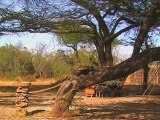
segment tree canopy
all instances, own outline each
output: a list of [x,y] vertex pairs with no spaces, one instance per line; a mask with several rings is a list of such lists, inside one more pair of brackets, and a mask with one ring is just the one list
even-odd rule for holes
[[[46,32],[50,32],[58,34],[70,34],[68,36],[71,42],[74,34],[72,33],[77,33],[77,39],[74,41],[85,40],[83,39],[79,39],[78,36],[86,39],[85,37],[87,33],[94,44],[98,53],[101,65],[104,66],[104,65],[112,67],[113,66],[112,49],[111,44],[117,37],[122,36],[128,36],[120,40],[126,40],[134,45],[134,50],[133,54],[139,53],[141,47],[147,34],[153,39],[154,33],[158,34],[159,18],[159,7],[158,5],[159,1],[153,0],[132,1],[122,0],[113,0],[111,1],[107,0],[103,1],[87,0],[70,0],[66,1],[62,0],[58,1],[43,0],[45,1],[37,0],[30,0],[32,1],[25,0],[21,0],[19,5],[14,1],[11,5],[11,1],[9,2],[2,1],[1,7],[1,11],[0,30],[2,35],[6,33],[3,32],[37,32],[41,33]],[[63,35],[62,39],[67,35]]]

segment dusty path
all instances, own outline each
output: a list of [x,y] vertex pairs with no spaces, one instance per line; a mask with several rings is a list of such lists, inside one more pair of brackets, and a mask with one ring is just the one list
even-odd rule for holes
[[[146,96],[142,97],[141,96],[138,96],[134,97],[128,97],[108,98],[92,98],[80,97],[76,97],[76,101],[75,99],[74,102],[72,109],[74,108],[83,112],[78,115],[71,118],[67,118],[67,119],[72,120],[78,120],[78,119],[82,120],[87,119],[85,120],[92,119],[100,119],[98,120],[105,119],[118,119],[137,120],[141,119],[144,120],[148,119],[159,120],[160,118],[160,96],[150,96],[146,101]],[[53,119],[50,115],[49,111],[51,110],[51,106],[51,102],[46,104],[40,105],[30,105],[28,109],[29,112],[32,113],[29,117],[23,119],[26,120],[51,120]],[[0,120],[24,120],[21,118],[19,119],[14,116],[14,112],[15,108],[14,105],[7,106],[1,105],[0,106]],[[59,120],[63,119],[59,118]],[[57,119],[58,118],[54,119],[57,120]]]
[[[160,120],[160,87],[156,87],[152,92],[152,93],[146,101],[146,96],[142,96],[141,87],[135,86],[131,87],[125,88],[122,89],[122,96],[124,97],[110,98],[88,98],[84,97],[84,92],[77,94],[72,107],[70,108],[80,112],[78,115],[71,118],[66,118],[64,119],[73,120],[88,120],[92,119],[99,120],[105,119],[114,120],[124,119],[131,120]],[[65,118],[52,118],[50,114],[52,103],[53,105],[53,99],[56,93],[53,89],[53,91],[44,92],[44,93],[33,94],[29,95],[30,102],[29,103],[28,111],[30,112],[30,116],[26,118],[17,118],[15,115],[15,109],[14,105],[15,97],[15,93],[0,93],[0,120],[53,120],[60,120]]]
[[143,119],[150,119],[159,120],[160,118],[160,96],[150,96],[146,101],[146,96],[142,97],[128,97],[110,98],[106,98],[102,99],[96,98],[91,100],[90,98],[88,99],[84,99],[83,102],[87,105],[86,108],[88,107],[88,110],[83,114],[88,114],[87,119],[92,119],[90,118],[99,119],[126,119],[130,120],[132,119],[136,120]]

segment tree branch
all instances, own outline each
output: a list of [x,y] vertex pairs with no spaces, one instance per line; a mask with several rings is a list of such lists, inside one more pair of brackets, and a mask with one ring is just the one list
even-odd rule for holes
[[90,11],[94,16],[98,22],[98,23],[101,27],[105,36],[108,36],[109,34],[109,30],[104,20],[103,19],[103,18],[100,14],[96,7],[94,5],[90,4],[87,2],[83,0],[72,0],[72,1],[81,6]]
[[122,17],[120,17],[116,22],[114,26],[113,27],[112,32],[111,30],[111,35],[113,35],[118,25],[122,19]]
[[133,25],[137,26],[140,25],[140,21],[137,20],[137,21],[132,20],[124,16],[123,15],[122,20],[123,20],[132,25]]
[[116,38],[121,34],[137,26],[133,25],[131,25],[121,30],[114,34],[111,38],[112,41]]
[[99,72],[94,75],[83,76],[80,78],[81,82],[81,86],[80,84],[82,90],[84,88],[90,86],[94,84],[97,84],[112,80],[120,79],[129,75],[140,69],[145,67],[148,64],[154,61],[159,61],[160,59],[160,47],[156,47],[158,48],[151,48],[140,53],[132,57],[117,65],[111,69],[104,68],[101,72]]

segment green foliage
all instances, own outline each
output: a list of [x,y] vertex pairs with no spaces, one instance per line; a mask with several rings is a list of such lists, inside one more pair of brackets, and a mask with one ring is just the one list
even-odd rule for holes
[[57,60],[59,59],[54,59],[55,65],[54,63],[52,69],[53,67],[53,75],[56,77],[61,77],[69,75],[72,75],[72,71],[71,66],[67,65],[65,62],[61,61]]
[[66,54],[62,51],[58,51],[55,55],[53,59],[53,73],[54,77],[60,76],[62,77],[68,75],[73,75],[73,74],[75,71],[76,70],[82,65],[87,66],[94,66],[96,68],[99,66],[97,57],[97,53],[96,55],[95,52],[91,50],[92,51],[88,51],[83,48],[78,51],[79,55],[78,60],[77,59],[75,56],[75,53]]
[[98,66],[98,60],[97,53],[93,50],[91,50],[89,51],[83,48],[82,47],[79,51],[79,58],[80,64],[84,65],[85,66],[94,66],[94,67]]
[[55,55],[53,61],[53,68],[52,66],[53,71],[53,75],[56,76],[61,76],[72,75],[73,69],[72,67],[74,66],[71,66],[75,64],[73,63],[72,65],[72,62],[76,62],[71,60],[74,60],[71,58],[69,58],[69,56],[64,54],[64,52],[62,51],[58,51]]
[[69,33],[67,34],[60,34],[58,35],[59,41],[61,44],[68,45],[82,43],[90,42],[91,44],[91,35],[80,33]]
[[[84,48],[82,48],[78,50],[79,56],[77,59],[75,55],[77,53],[71,52],[66,54],[65,52],[60,50],[55,53],[46,53],[42,51],[45,51],[41,49],[39,50],[37,49],[34,54],[21,47],[9,45],[5,45],[7,46],[0,47],[0,77],[5,77],[11,79],[13,79],[18,76],[23,77],[28,79],[36,77],[37,78],[43,78],[52,77],[61,78],[61,77],[73,75],[74,72],[81,66],[92,66],[96,68],[100,67],[97,55],[97,52],[94,50],[87,50]],[[29,76],[30,77],[25,77],[25,76]]]
[[35,71],[33,71],[32,61],[32,57],[31,53],[27,51],[24,49],[20,48],[10,45],[5,45],[7,46],[0,47],[0,75],[3,76],[4,76],[8,78],[12,78],[17,76],[20,75],[20,76],[25,75],[31,74]]
[[62,31],[73,31],[71,32],[66,32],[65,34],[65,32],[62,34],[57,34],[59,42],[64,45],[72,45],[82,43],[92,43],[92,39],[93,35],[92,34],[88,34],[91,32],[89,28],[88,28],[81,26],[77,23],[77,26],[75,23],[73,26],[71,25],[72,23],[71,24],[67,23],[67,26],[60,27],[59,29],[62,29]]
[[53,76],[52,75],[52,59],[46,56],[43,56],[43,54],[38,53],[33,56],[33,61],[32,61],[34,68],[35,73],[35,77],[37,78],[41,77],[39,78],[45,78]]
[[120,40],[116,39],[112,42],[112,46],[113,48],[117,46],[117,45],[121,45],[122,43]]

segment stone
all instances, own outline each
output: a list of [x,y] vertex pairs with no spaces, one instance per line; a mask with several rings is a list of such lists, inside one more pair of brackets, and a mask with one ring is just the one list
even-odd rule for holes
[[23,108],[28,107],[28,103],[24,102],[20,102],[22,103],[16,104],[16,107],[20,107]]
[[28,98],[22,97],[18,97],[15,102],[16,103],[24,102],[28,102]]
[[16,93],[16,97],[28,97],[28,94],[26,93]]
[[27,114],[28,113],[26,107],[28,107],[28,96],[30,83],[28,82],[20,82],[22,83],[18,83],[18,87],[19,86],[16,91],[16,99],[15,104],[16,108],[16,112],[19,117],[25,117]]
[[18,88],[16,92],[19,93],[28,93],[29,91],[29,89],[27,88]]

